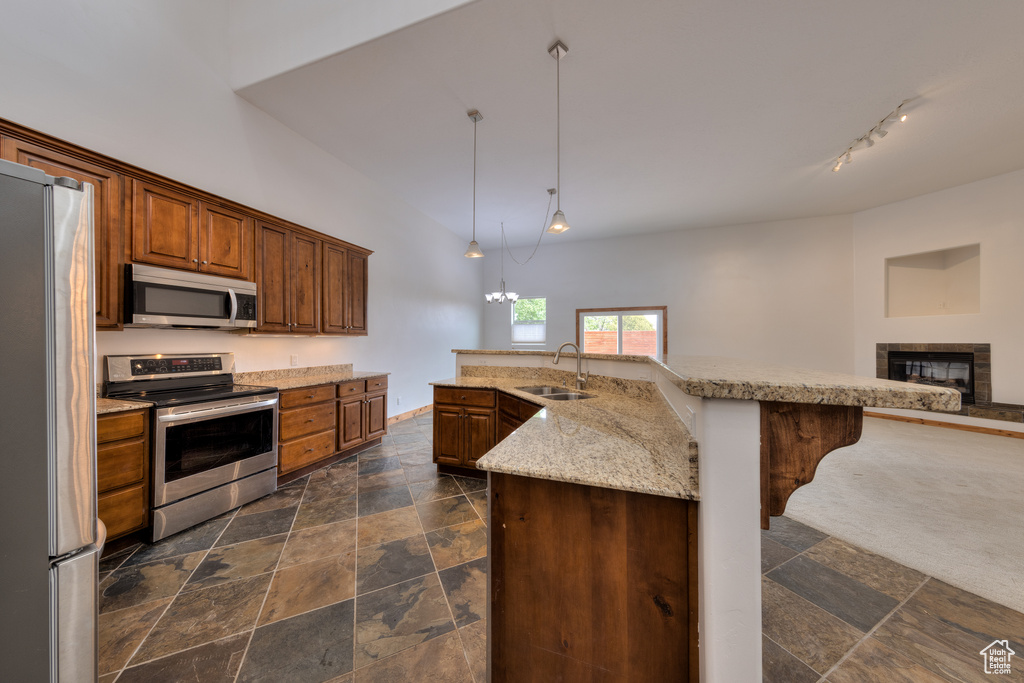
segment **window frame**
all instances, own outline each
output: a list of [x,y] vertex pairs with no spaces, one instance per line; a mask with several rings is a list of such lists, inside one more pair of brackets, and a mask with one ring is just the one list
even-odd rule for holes
[[582,322],[584,315],[607,315],[618,318],[618,335],[617,348],[621,356],[623,327],[621,318],[625,314],[655,314],[660,316],[662,329],[658,341],[659,348],[656,357],[668,354],[668,341],[667,306],[635,306],[628,307],[592,308],[576,309],[576,344],[584,354],[581,334]]
[[[547,343],[547,305],[546,296],[519,296],[515,302],[512,302],[510,309],[510,342],[514,347],[519,345],[535,347],[540,346],[545,346]],[[545,303],[545,318],[543,322],[539,321],[523,321],[518,323],[515,319],[515,306],[519,301],[542,299]],[[527,326],[538,325],[543,325],[543,336],[541,340],[525,342],[515,340],[515,330],[517,324]]]

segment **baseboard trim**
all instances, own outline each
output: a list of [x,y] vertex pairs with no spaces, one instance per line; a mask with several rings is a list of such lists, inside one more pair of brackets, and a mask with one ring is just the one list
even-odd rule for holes
[[1024,432],[1020,432],[990,428],[964,424],[941,421],[898,415],[870,412],[866,410],[862,413],[866,417],[873,417],[883,419],[954,429],[965,431],[1010,437],[1020,439],[1024,439]]
[[392,425],[403,420],[415,417],[424,414],[432,412],[433,408],[433,404],[428,404],[428,405],[388,418],[387,422],[388,426]]

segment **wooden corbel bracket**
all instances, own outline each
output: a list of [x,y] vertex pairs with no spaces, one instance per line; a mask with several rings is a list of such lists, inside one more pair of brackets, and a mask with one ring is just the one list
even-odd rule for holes
[[863,421],[863,408],[858,406],[843,406],[774,402],[761,402],[761,529],[769,529],[770,516],[782,516],[790,496],[795,490],[811,481],[822,458],[833,450],[856,443],[861,436]]

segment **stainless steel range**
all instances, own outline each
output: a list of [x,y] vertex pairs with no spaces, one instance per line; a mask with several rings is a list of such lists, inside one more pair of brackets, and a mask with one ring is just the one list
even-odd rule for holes
[[234,358],[232,353],[166,355],[106,356],[105,397],[153,402],[151,417],[152,449],[152,541],[158,540],[277,490],[278,391],[268,387],[233,384]]

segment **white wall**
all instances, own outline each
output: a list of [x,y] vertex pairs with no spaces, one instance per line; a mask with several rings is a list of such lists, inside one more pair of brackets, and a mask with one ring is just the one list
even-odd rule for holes
[[481,266],[461,257],[466,246],[452,233],[236,96],[223,78],[227,65],[227,3],[213,0],[113,0],[51,4],[24,0],[6,3],[0,28],[0,116],[376,251],[369,260],[369,338],[244,338],[227,333],[135,330],[98,334],[98,353],[178,351],[235,351],[240,371],[287,367],[290,354],[298,353],[301,366],[352,362],[356,369],[391,371],[389,413],[403,412],[431,403],[430,380],[451,376],[455,365],[449,349],[476,346],[480,339],[480,310],[475,293],[482,290]]
[[[668,342],[670,354],[722,355],[842,372],[853,372],[853,258],[850,216],[841,216],[559,244],[556,237],[546,234],[535,259],[522,268],[505,259],[506,287],[523,296],[546,296],[548,304],[548,350],[554,350],[561,342],[575,340],[575,309],[580,308],[668,305]],[[510,348],[510,305],[490,304],[484,312],[484,348]],[[498,254],[492,248],[485,259],[485,289],[495,290],[500,280]],[[525,258],[530,249],[513,249],[518,259]]]
[[[857,213],[853,217],[856,260],[856,306],[856,374],[874,375],[876,342],[932,343],[987,342],[992,344],[993,401],[1024,404],[1024,279],[1024,171],[1019,171]],[[885,318],[885,258],[957,247],[980,242],[980,314],[922,316]]]

